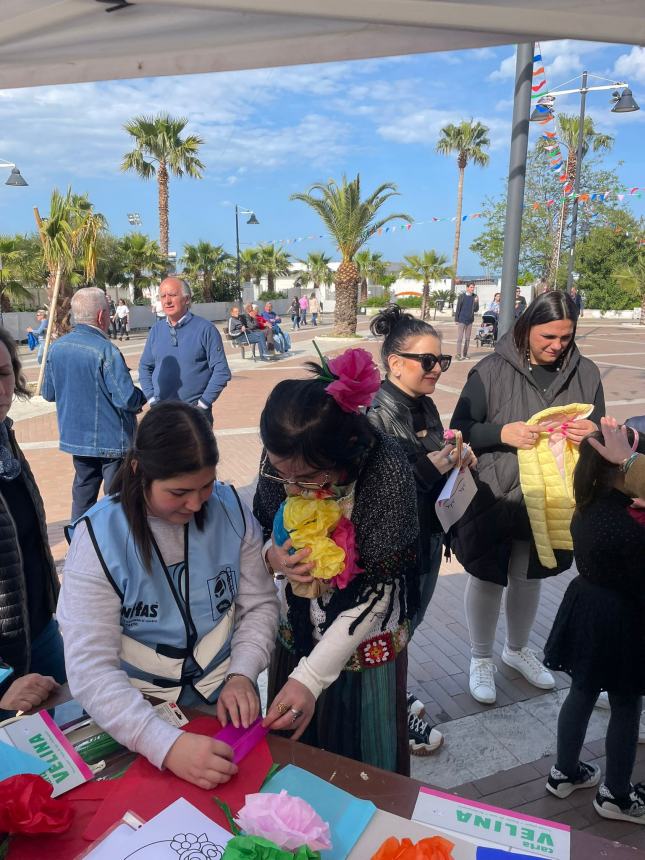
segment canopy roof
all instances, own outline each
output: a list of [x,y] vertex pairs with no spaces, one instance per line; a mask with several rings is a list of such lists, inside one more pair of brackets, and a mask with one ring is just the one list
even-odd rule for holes
[[0,0],[0,89],[73,82],[244,69],[481,47],[539,39],[571,38],[645,45],[645,16],[641,0],[435,0],[224,0],[117,0]]

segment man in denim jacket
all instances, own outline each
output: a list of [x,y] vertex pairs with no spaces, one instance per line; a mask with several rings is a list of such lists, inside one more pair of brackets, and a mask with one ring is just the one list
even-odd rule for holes
[[84,288],[75,292],[71,304],[75,325],[73,330],[53,343],[47,357],[42,393],[44,399],[57,403],[57,415],[61,450],[72,454],[75,471],[72,493],[72,521],[76,520],[96,502],[101,484],[108,493],[115,474],[132,441],[136,425],[136,415],[142,408],[146,400],[143,392],[134,385],[122,354],[110,341],[107,335],[110,324],[109,302],[104,292],[97,288]]

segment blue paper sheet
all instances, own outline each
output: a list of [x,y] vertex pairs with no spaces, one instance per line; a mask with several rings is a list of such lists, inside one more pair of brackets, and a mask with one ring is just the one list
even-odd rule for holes
[[27,774],[32,774],[39,775],[45,772],[49,767],[49,763],[44,761],[37,757],[0,741],[0,781],[16,775]]
[[510,852],[504,849],[489,847],[477,846],[476,860],[535,860],[535,856],[529,854]]
[[361,800],[306,771],[293,765],[287,765],[270,779],[260,791],[264,793],[278,793],[284,789],[291,795],[302,798],[309,803],[323,820],[329,823],[331,832],[332,850],[320,852],[323,860],[345,860],[372,818],[376,810],[375,805],[369,801]]

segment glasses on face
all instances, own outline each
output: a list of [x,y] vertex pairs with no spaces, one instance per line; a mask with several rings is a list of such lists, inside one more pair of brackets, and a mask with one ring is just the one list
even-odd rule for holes
[[281,477],[271,474],[267,470],[271,465],[266,454],[260,465],[259,475],[269,480],[284,486],[296,486],[301,489],[310,490],[322,490],[327,488],[331,483],[329,474],[325,472],[324,476],[325,480],[321,483],[315,482],[300,481]]
[[397,353],[398,356],[419,362],[424,372],[429,374],[438,363],[441,371],[447,371],[451,364],[452,359],[451,355],[442,355],[437,356],[431,353],[418,354],[416,353]]

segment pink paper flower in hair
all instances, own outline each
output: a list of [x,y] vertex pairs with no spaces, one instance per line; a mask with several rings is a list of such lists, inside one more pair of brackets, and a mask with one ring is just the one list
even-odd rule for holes
[[283,789],[280,794],[264,793],[251,794],[246,796],[244,807],[239,811],[235,823],[248,835],[262,837],[274,843],[284,850],[295,851],[304,845],[315,851],[328,850],[332,847],[330,837],[329,825],[323,821],[311,806],[301,798],[288,795]]
[[327,385],[327,391],[344,411],[357,413],[360,407],[366,407],[370,405],[376,392],[380,386],[380,374],[369,352],[361,348],[353,348],[345,351],[339,356],[327,361],[327,367],[335,379]]

